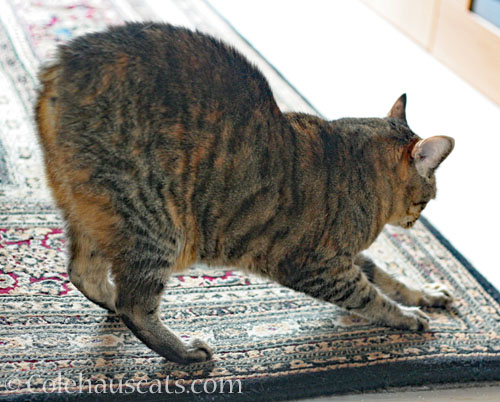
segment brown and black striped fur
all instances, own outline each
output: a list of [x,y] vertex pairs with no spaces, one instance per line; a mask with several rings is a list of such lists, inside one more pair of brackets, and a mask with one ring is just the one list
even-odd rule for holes
[[331,302],[384,325],[420,330],[428,327],[428,317],[416,307],[399,305],[446,305],[452,298],[443,287],[412,289],[386,274],[360,253],[372,243],[387,222],[408,228],[415,222],[426,203],[435,196],[434,170],[451,151],[454,141],[448,137],[432,137],[423,141],[409,129],[405,117],[405,96],[400,97],[386,118],[344,119],[329,122],[312,115],[281,112],[263,75],[234,49],[209,36],[168,25],[135,23],[80,37],[60,47],[56,62],[40,71],[41,87],[36,112],[39,135],[44,152],[48,180],[57,204],[64,213],[70,245],[69,276],[74,285],[91,300],[123,317],[124,322],[145,344],[168,359],[183,363],[210,360],[212,351],[201,339],[185,344],[159,321],[158,304],[169,276],[198,262],[239,267],[269,277],[288,287]]

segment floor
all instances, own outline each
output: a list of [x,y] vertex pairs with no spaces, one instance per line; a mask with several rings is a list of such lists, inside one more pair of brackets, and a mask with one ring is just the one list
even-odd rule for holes
[[[350,116],[354,117],[385,116],[396,99],[404,92],[408,95],[407,116],[410,126],[419,136],[448,135],[456,139],[456,149],[437,171],[438,198],[427,206],[424,214],[488,280],[500,289],[500,258],[495,257],[500,237],[497,231],[500,226],[499,195],[500,108],[494,104],[358,0],[343,1],[303,0],[209,0],[212,5],[271,63],[328,119]],[[491,401],[500,399],[500,387],[489,388],[373,394],[318,399],[323,401],[429,400],[474,400]],[[169,20],[177,16],[168,15],[159,0],[148,0],[162,18]]]

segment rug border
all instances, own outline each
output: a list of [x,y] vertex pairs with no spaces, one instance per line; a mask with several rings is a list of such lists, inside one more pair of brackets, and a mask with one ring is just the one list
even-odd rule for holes
[[[498,357],[487,357],[480,359],[474,356],[459,359],[446,359],[438,364],[435,360],[427,359],[411,362],[405,361],[393,363],[387,363],[370,366],[346,368],[315,373],[306,373],[283,377],[272,377],[242,380],[242,394],[199,393],[167,394],[134,393],[126,394],[118,394],[122,401],[163,401],[167,399],[177,401],[226,401],[230,400],[247,401],[262,400],[265,394],[265,400],[274,401],[296,400],[306,398],[314,398],[322,396],[355,395],[370,392],[378,393],[398,390],[402,387],[432,386],[436,389],[457,384],[462,384],[470,387],[487,386],[500,379],[500,366]],[[27,396],[33,401],[89,401],[116,400],[117,394],[80,393],[82,394],[31,393],[15,395],[0,395],[0,400],[15,401],[26,401]],[[418,378],[411,377],[411,373],[418,373]],[[469,374],[464,379],[464,370]],[[304,385],[298,388],[299,383]]]

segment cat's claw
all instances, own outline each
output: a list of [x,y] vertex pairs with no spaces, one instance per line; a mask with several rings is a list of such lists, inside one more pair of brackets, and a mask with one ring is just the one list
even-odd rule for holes
[[419,306],[428,307],[448,307],[452,303],[454,299],[450,291],[446,286],[439,283],[431,283],[423,286],[422,291],[422,296],[419,302]]

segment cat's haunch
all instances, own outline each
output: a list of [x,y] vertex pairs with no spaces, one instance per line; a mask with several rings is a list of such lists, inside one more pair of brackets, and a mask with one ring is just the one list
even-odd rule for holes
[[210,347],[197,338],[186,345],[160,321],[158,311],[160,298],[170,275],[198,262],[238,267],[267,277],[293,289],[333,303],[380,324],[411,330],[427,330],[429,318],[416,306],[446,306],[453,298],[443,286],[412,288],[388,275],[360,252],[370,246],[386,223],[411,227],[428,201],[436,196],[434,171],[453,149],[453,138],[441,136],[421,139],[409,129],[405,116],[406,96],[399,97],[386,118],[341,119],[329,122],[312,115],[280,112],[265,77],[235,49],[207,35],[161,23],[131,23],[102,32],[87,34],[59,47],[56,62],[41,69],[36,118],[50,187],[67,224],[70,258],[68,269],[71,282],[90,300],[119,315],[136,336],[157,353],[178,363],[203,362],[213,357]]

